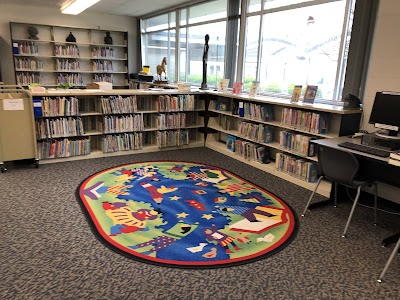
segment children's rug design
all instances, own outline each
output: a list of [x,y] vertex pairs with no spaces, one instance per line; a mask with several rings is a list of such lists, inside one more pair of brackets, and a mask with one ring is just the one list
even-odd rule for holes
[[83,209],[96,235],[110,248],[128,257],[159,265],[196,268],[209,268],[230,266],[253,261],[275,253],[289,244],[295,237],[298,225],[296,213],[286,203],[270,193],[230,172],[213,166],[179,161],[151,161],[124,165],[104,170],[89,177],[79,186],[77,193]]

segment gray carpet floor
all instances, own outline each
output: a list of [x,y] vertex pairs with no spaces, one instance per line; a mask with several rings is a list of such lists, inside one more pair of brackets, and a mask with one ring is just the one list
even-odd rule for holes
[[[206,148],[198,148],[136,155],[132,155],[41,165],[39,169],[27,166],[11,166],[8,172],[0,175],[1,198],[0,215],[0,299],[236,299],[400,299],[400,259],[396,256],[382,283],[376,281],[394,247],[381,248],[381,240],[399,230],[400,218],[384,212],[379,212],[380,224],[373,226],[373,210],[361,206],[357,208],[346,239],[340,237],[350,210],[350,203],[342,203],[336,208],[328,206],[310,211],[305,218],[300,218],[299,232],[295,240],[280,252],[265,259],[239,266],[215,269],[195,270],[164,267],[138,262],[120,255],[102,244],[92,232],[75,196],[75,190],[82,181],[90,175],[104,169],[126,163],[150,160],[177,160],[198,162],[218,166],[241,176],[278,196],[289,204],[300,215],[311,192],[221,154]],[[319,195],[314,201],[325,199]]]

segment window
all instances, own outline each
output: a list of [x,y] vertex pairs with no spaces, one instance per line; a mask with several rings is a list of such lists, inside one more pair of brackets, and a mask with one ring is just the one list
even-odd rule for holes
[[[370,9],[363,7],[367,1],[357,2],[360,8],[356,10],[356,0],[217,0],[180,8],[165,14],[142,20],[142,42],[143,64],[150,65],[153,71],[165,55],[168,59],[168,75],[170,80],[188,81],[199,86],[202,81],[203,66],[202,57],[204,45],[204,38],[206,34],[210,35],[207,68],[207,84],[211,87],[216,87],[220,79],[229,77],[231,87],[235,81],[243,81],[245,91],[249,89],[253,81],[260,81],[260,93],[286,98],[290,97],[294,85],[318,85],[317,101],[341,101],[343,91],[352,92],[357,91],[363,83],[358,82],[362,76],[354,80],[356,73],[365,72],[365,66],[359,67],[367,52],[360,54],[360,49],[368,48],[368,44],[362,45],[361,40],[367,40],[368,36],[363,34],[356,43],[353,53],[349,53],[354,16],[357,11],[362,14]],[[370,25],[364,21],[356,27],[368,31]],[[349,56],[352,61],[359,60],[351,64],[351,75],[347,69]],[[240,15],[242,1],[244,9],[244,16]],[[372,21],[374,13],[372,8],[369,13]],[[348,75],[346,82],[352,83],[344,85],[346,74]]]

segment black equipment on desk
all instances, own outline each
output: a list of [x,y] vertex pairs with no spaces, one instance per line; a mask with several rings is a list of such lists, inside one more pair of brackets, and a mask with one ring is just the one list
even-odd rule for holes
[[385,138],[385,137],[378,136],[374,134],[366,134],[361,137],[361,144],[364,145],[372,147],[379,148],[390,151],[400,149],[400,139]]
[[354,150],[373,155],[381,157],[389,157],[390,153],[389,151],[381,150],[383,149],[374,148],[367,146],[355,143],[349,142],[341,142],[343,143],[339,143],[338,146]]

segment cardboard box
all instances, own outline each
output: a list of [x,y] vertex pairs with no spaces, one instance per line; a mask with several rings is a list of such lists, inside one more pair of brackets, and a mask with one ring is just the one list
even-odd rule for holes
[[106,82],[95,82],[86,85],[86,89],[93,89],[108,90],[113,90],[112,83]]

